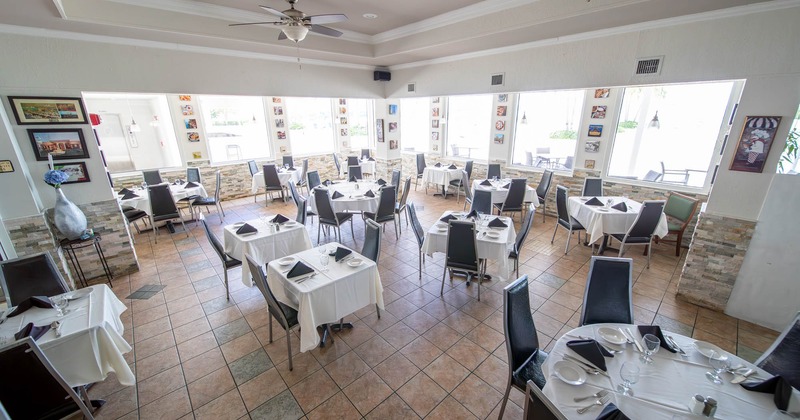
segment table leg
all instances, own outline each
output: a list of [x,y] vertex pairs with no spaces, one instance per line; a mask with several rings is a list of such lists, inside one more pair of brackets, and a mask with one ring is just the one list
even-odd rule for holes
[[320,343],[320,347],[324,348],[326,343],[329,336],[329,332],[334,331],[338,332],[344,329],[352,329],[354,324],[347,322],[341,322],[331,325],[327,324],[323,324],[323,336]]

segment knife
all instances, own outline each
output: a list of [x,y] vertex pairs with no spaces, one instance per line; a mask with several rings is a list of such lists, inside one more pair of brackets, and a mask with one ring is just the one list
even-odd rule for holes
[[665,336],[665,338],[669,341],[670,345],[674,348],[683,356],[688,356],[688,355],[676,342],[672,336]]
[[741,373],[736,374],[734,378],[731,381],[732,384],[738,384],[748,379],[748,377],[756,373],[755,369],[747,369],[747,370]]
[[639,352],[644,353],[644,349],[643,349],[641,344],[635,339],[635,337],[630,329],[631,328],[626,328],[626,329],[632,340],[635,345],[639,351]]
[[579,364],[581,367],[590,369],[595,370],[600,374],[609,377],[608,373],[597,367],[592,364],[583,361],[568,354],[565,354],[563,357],[570,361],[572,361]]
[[8,315],[12,310],[12,308],[7,308],[7,309],[3,311],[2,315],[0,315],[0,324],[4,323],[6,320],[8,316]]

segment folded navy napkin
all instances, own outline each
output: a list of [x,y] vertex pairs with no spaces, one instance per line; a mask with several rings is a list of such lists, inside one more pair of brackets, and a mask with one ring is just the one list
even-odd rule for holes
[[364,195],[368,197],[373,198],[375,197],[375,194],[370,190],[368,190]]
[[123,200],[127,200],[140,197],[136,194],[132,192],[127,192],[129,193],[124,194],[122,198]]
[[37,326],[35,327],[33,323],[29,323],[13,336],[18,340],[31,336],[34,341],[37,340],[51,329],[51,325]]
[[485,186],[490,186],[492,185],[490,181],[489,180],[485,180],[483,181],[478,185]]
[[386,184],[387,182],[381,178],[376,181],[377,184],[382,186]]
[[437,167],[437,168],[442,166],[441,163],[438,162],[433,166]]
[[336,262],[340,261],[352,253],[353,252],[349,249],[342,247],[337,247],[334,257]]
[[351,182],[357,182],[357,178],[355,176],[351,176],[349,180]]
[[453,164],[452,164],[447,168],[451,170],[458,169],[456,168],[458,167]]
[[451,214],[448,214],[448,215],[441,218],[440,221],[447,223],[451,220],[453,220],[457,219],[456,217]]
[[620,202],[620,203],[613,205],[612,208],[623,212],[627,212],[628,210],[628,208],[625,202]]
[[271,221],[274,223],[275,223],[281,224],[291,220],[281,214],[277,214]]
[[750,382],[741,384],[742,387],[750,391],[765,393],[774,393],[774,402],[777,408],[781,410],[787,410],[792,396],[792,387],[787,380],[779,375],[761,382]]
[[504,189],[509,189],[511,184],[509,183],[504,185],[501,187]]
[[623,413],[618,409],[614,403],[610,403],[606,405],[600,414],[596,419],[599,420],[630,420],[630,418]]
[[372,157],[368,158],[368,161],[374,161],[376,160]]
[[118,195],[124,195],[132,192],[132,191],[126,188],[122,188],[118,193]]
[[663,335],[660,326],[650,325],[641,325],[637,326],[640,333],[643,337],[646,334],[651,334],[657,337],[660,341],[660,346],[665,349],[673,353],[677,353],[677,349],[673,349]]
[[298,261],[287,274],[287,278],[291,279],[296,277],[305,275],[314,272],[313,268],[308,266],[301,261]]
[[296,168],[292,167],[288,168],[289,171],[296,171]]
[[236,230],[236,234],[245,234],[254,233],[258,231],[256,228],[251,225],[247,223],[246,223],[240,227]]
[[194,188],[199,187],[199,185],[193,182],[189,182],[184,185],[184,189]]
[[600,346],[595,340],[591,339],[589,340],[573,340],[568,342],[566,345],[576,353],[581,356],[595,366],[604,371],[607,371],[607,369],[604,357],[615,357]]
[[24,312],[33,307],[44,308],[51,308],[53,307],[51,303],[47,297],[43,296],[33,296],[24,300],[17,305],[15,309],[8,314],[7,317],[13,317],[18,315]]
[[478,217],[478,213],[477,210],[471,210],[466,216],[466,218],[476,218]]
[[498,217],[489,222],[488,225],[489,227],[498,228],[504,228],[509,227]]
[[327,186],[328,186],[332,184],[331,180],[327,179],[321,184]]
[[333,196],[332,194],[332,199],[337,199],[343,197],[344,197],[344,195],[337,191],[334,191]]
[[603,204],[600,200],[595,197],[592,197],[590,200],[586,201],[585,205],[596,206],[603,206]]

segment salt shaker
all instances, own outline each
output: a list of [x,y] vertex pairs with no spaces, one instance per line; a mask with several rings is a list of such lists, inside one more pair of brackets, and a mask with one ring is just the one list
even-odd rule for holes
[[705,400],[705,404],[702,413],[705,417],[714,418],[715,413],[717,409],[717,401],[711,397],[707,397]]
[[692,399],[690,405],[690,410],[692,414],[702,415],[705,407],[706,401],[705,397],[699,394],[695,394]]

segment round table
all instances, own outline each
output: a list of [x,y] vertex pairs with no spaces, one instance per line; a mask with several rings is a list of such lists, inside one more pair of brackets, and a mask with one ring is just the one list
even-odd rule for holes
[[[336,199],[332,199],[332,205],[334,212],[343,212],[347,211],[354,212],[376,212],[378,207],[379,199],[379,191],[380,185],[374,182],[369,182],[362,181],[358,182],[342,182],[333,184],[327,187],[330,196],[333,197],[334,192],[339,192],[345,196]],[[312,190],[309,199],[309,207],[312,212],[317,213],[316,205],[314,196],[315,190]],[[374,198],[363,196],[369,189],[375,194]]]

